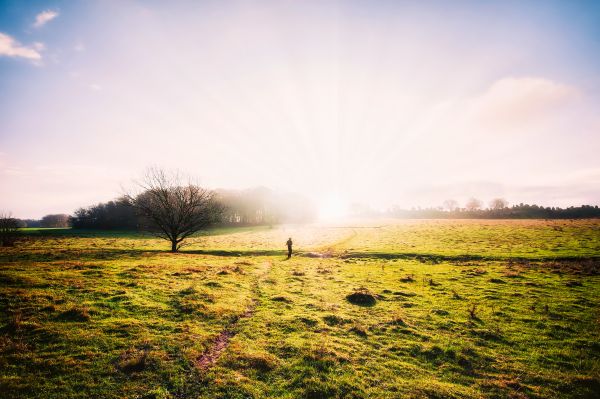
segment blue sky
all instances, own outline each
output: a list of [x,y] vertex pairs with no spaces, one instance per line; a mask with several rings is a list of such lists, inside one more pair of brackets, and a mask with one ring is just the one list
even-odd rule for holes
[[65,212],[119,195],[150,164],[184,170],[209,187],[242,188],[260,185],[304,194],[321,204],[343,207],[354,201],[377,206],[437,206],[450,197],[464,203],[472,195],[485,201],[502,196],[512,203],[525,202],[565,206],[600,202],[600,116],[600,2],[566,1],[460,1],[173,1],[0,1],[0,209],[22,217],[39,217],[47,213]]

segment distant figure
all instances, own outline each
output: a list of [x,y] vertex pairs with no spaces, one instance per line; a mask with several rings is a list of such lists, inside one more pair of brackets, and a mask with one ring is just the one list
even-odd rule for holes
[[292,247],[293,243],[291,237],[287,240],[286,244],[288,249],[288,258],[286,259],[290,259],[292,255]]

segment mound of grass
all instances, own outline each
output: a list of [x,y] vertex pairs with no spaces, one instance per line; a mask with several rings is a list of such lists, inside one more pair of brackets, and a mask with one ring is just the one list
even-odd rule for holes
[[364,288],[359,288],[361,289],[356,290],[350,294],[347,295],[346,298],[350,303],[360,306],[373,306],[377,303],[377,299],[375,295],[371,293],[368,289]]
[[569,281],[564,284],[568,287],[579,287],[583,286],[583,283],[581,281],[577,281],[573,280],[574,281]]
[[275,296],[271,298],[272,301],[288,303],[293,303],[293,302],[289,297],[281,295],[277,296]]
[[91,318],[88,307],[73,307],[69,309],[60,313],[57,317],[60,320],[66,321],[81,322],[88,322]]
[[118,360],[116,365],[118,369],[125,373],[131,373],[140,372],[147,368],[149,364],[148,352],[144,350],[128,350],[122,354]]
[[323,319],[325,323],[331,326],[339,325],[342,324],[347,323],[350,321],[336,315],[330,314],[332,315],[327,315],[323,316]]
[[357,335],[365,338],[368,335],[367,330],[365,327],[357,324],[357,325],[352,326],[349,330],[351,332]]
[[235,346],[230,352],[225,360],[225,365],[231,368],[243,370],[244,369],[249,369],[254,370],[260,373],[265,373],[271,371],[276,368],[280,361],[277,357],[272,354],[265,352],[250,352],[242,349],[238,346]]

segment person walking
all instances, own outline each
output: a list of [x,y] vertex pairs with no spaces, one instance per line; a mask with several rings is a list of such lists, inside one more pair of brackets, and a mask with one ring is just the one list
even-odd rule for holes
[[291,237],[287,240],[286,244],[288,249],[288,258],[286,259],[290,259],[292,255],[292,247],[293,243]]

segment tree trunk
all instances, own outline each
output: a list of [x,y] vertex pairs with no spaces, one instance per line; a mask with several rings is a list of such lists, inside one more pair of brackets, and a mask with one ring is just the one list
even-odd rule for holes
[[172,244],[171,248],[171,252],[177,252],[178,248],[177,247],[177,242],[176,240],[172,240],[171,243]]

